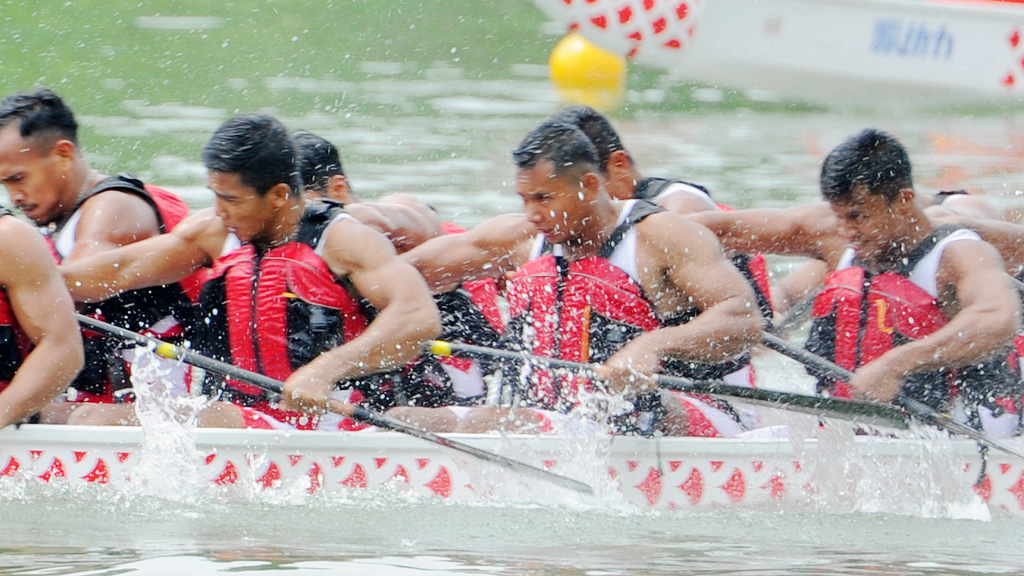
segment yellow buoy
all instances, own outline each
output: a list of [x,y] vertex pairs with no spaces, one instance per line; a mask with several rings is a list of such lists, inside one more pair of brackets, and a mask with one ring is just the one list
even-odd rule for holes
[[623,57],[603,49],[591,43],[580,34],[574,32],[569,34],[556,45],[549,59],[550,78],[563,99],[575,103],[588,105],[601,110],[611,110],[621,105],[625,95],[627,65]]

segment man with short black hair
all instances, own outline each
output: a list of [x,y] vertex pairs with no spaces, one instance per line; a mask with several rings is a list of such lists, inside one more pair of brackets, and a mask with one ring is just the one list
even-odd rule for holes
[[351,402],[368,395],[387,403],[387,383],[371,379],[356,383],[357,379],[402,365],[421,351],[426,341],[438,333],[439,317],[424,282],[412,267],[401,261],[386,238],[355,220],[337,204],[304,200],[298,165],[298,148],[286,128],[275,117],[246,113],[228,120],[216,131],[202,152],[208,172],[207,184],[216,197],[215,207],[187,218],[173,232],[64,267],[65,280],[77,300],[103,298],[122,291],[181,278],[204,266],[214,265],[214,277],[204,286],[199,303],[208,322],[207,352],[240,366],[285,381],[283,398],[279,406],[258,389],[241,382],[226,381],[222,401],[203,414],[202,426],[313,428],[348,426],[339,418],[320,417],[330,397],[340,385]]
[[[651,391],[649,375],[662,372],[714,378],[733,371],[746,360],[746,350],[759,339],[760,323],[751,290],[723,254],[714,236],[705,228],[643,200],[614,200],[604,188],[593,143],[577,127],[549,120],[530,133],[513,154],[517,168],[515,185],[526,213],[496,217],[466,233],[434,239],[406,254],[437,291],[464,281],[510,274],[507,295],[511,319],[504,333],[505,346],[530,353],[601,365],[600,371],[614,390],[625,391],[635,400],[636,413],[618,419],[616,426],[620,432],[719,435],[737,434],[743,427],[701,399]],[[518,394],[529,408],[481,408],[449,414],[398,408],[394,414],[439,429],[478,431],[497,427],[512,412],[523,425],[541,425],[576,407],[585,391],[595,391],[595,383],[583,377],[562,376],[535,368]],[[658,423],[649,417],[661,415],[663,401],[666,414]]]
[[766,209],[703,215],[700,220],[711,227],[725,243],[735,248],[813,257],[828,262],[833,270],[814,305],[815,320],[807,348],[856,373],[850,383],[837,382],[821,374],[821,388],[839,396],[857,396],[880,401],[893,401],[904,395],[941,411],[963,408],[965,421],[998,437],[1016,433],[1020,420],[1021,382],[1006,358],[1020,321],[1020,303],[1006,275],[1001,255],[973,231],[934,224],[915,199],[910,159],[902,145],[892,135],[870,128],[842,142],[826,157],[821,172],[821,192],[827,203],[784,210]]
[[[0,182],[5,186],[14,205],[38,225],[50,241],[53,252],[59,261],[68,262],[157,235],[173,227],[189,210],[183,201],[167,191],[146,185],[129,175],[107,176],[92,168],[78,142],[78,124],[71,109],[60,96],[48,89],[12,94],[0,101]],[[124,294],[87,308],[86,312],[134,330],[148,329],[165,336],[179,335],[187,329],[191,314],[191,304],[178,284],[173,284]],[[86,332],[86,365],[69,390],[68,399],[75,401],[55,405],[43,412],[43,422],[64,422],[71,410],[82,401],[108,403],[127,399],[122,393],[130,391],[127,366],[121,358],[120,344]]]

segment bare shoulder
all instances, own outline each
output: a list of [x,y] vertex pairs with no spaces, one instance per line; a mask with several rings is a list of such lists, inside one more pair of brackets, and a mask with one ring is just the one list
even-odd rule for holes
[[409,209],[414,210],[420,213],[430,213],[436,215],[436,211],[427,203],[418,197],[411,194],[401,193],[396,193],[385,196],[378,199],[378,203],[404,206]]
[[345,206],[347,210],[355,219],[387,236],[399,252],[404,252],[432,238],[443,234],[442,225],[436,213],[424,204],[422,209],[404,203],[382,202],[361,202]]
[[1001,255],[995,247],[983,240],[966,239],[949,243],[943,250],[939,266],[939,275],[950,275],[950,278],[961,278],[970,279],[980,274],[1001,276],[1005,275],[1005,266]]
[[389,240],[381,233],[362,223],[354,217],[347,217],[339,220],[329,228],[323,251],[323,258],[335,275],[341,277],[385,263],[397,258],[397,253]]
[[688,189],[677,189],[666,194],[658,199],[657,203],[670,211],[680,214],[689,214],[708,211],[718,211],[718,207],[715,202],[705,194],[696,190]]
[[652,214],[641,221],[637,226],[640,238],[644,243],[656,247],[661,247],[667,250],[678,250],[689,251],[693,249],[718,249],[719,245],[717,238],[711,230],[697,221],[672,212],[665,211]]
[[134,194],[118,190],[109,190],[97,194],[87,199],[81,206],[81,220],[76,236],[82,241],[93,241],[108,242],[118,245],[124,245],[159,233],[159,220],[151,205],[142,198]]
[[965,302],[986,300],[990,302],[998,301],[1001,296],[1011,295],[1015,300],[1015,295],[1005,270],[1005,264],[998,250],[983,240],[962,240],[952,242],[945,247],[940,260],[937,281],[941,287],[939,296],[945,308],[957,300],[962,306]]
[[493,217],[475,226],[465,233],[475,244],[484,245],[514,246],[525,240],[531,239],[538,233],[524,214],[518,213],[506,214]]
[[51,269],[56,273],[56,261],[52,252],[41,235],[30,225],[13,216],[2,216],[0,220],[0,266],[0,284],[6,285],[29,279],[36,274],[25,274],[30,271],[45,271]]

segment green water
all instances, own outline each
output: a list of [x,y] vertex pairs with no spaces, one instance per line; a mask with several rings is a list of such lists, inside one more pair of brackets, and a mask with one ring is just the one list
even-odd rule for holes
[[[135,2],[123,0],[50,2],[0,1],[0,92],[5,94],[38,86],[50,86],[68,99],[81,119],[83,145],[98,168],[110,172],[128,170],[167,186],[196,186],[202,183],[202,168],[195,164],[202,144],[219,123],[236,112],[263,111],[281,115],[291,127],[318,130],[341,144],[345,163],[356,175],[367,165],[369,192],[395,191],[393,183],[375,183],[374,172],[387,164],[481,158],[487,160],[503,155],[532,124],[558,107],[558,98],[546,79],[546,59],[563,33],[561,26],[548,24],[529,1],[275,1],[209,2],[185,1]],[[720,102],[699,102],[691,86],[671,80],[660,72],[634,66],[629,73],[630,102],[615,113],[624,119],[671,110],[713,110],[761,106],[725,91]],[[435,184],[426,168],[426,181],[403,179],[401,188],[430,192],[454,188],[461,192],[484,184],[476,181]],[[506,127],[515,132],[499,140]],[[516,122],[525,113],[528,121]]]

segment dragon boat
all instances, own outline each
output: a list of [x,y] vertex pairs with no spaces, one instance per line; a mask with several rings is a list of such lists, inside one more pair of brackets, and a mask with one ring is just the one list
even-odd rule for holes
[[1024,460],[993,451],[983,459],[975,443],[960,439],[856,435],[800,440],[780,436],[752,438],[674,438],[529,436],[525,435],[445,435],[466,444],[591,484],[597,495],[583,495],[414,437],[392,432],[291,432],[264,430],[193,429],[187,432],[187,450],[163,448],[153,441],[167,436],[138,427],[96,427],[25,425],[0,430],[0,487],[27,483],[115,488],[142,482],[153,474],[195,484],[201,490],[266,494],[402,492],[437,498],[471,501],[508,499],[546,502],[577,498],[597,498],[640,508],[704,510],[725,508],[806,510],[814,506],[858,508],[857,501],[878,503],[882,495],[892,500],[878,511],[889,512],[910,505],[929,509],[977,506],[996,516],[1024,517]]
[[604,49],[646,65],[671,71],[677,78],[762,94],[768,93],[815,102],[873,107],[921,107],[979,102],[1018,102],[1024,94],[1024,2],[1005,0],[533,0],[547,16]]

